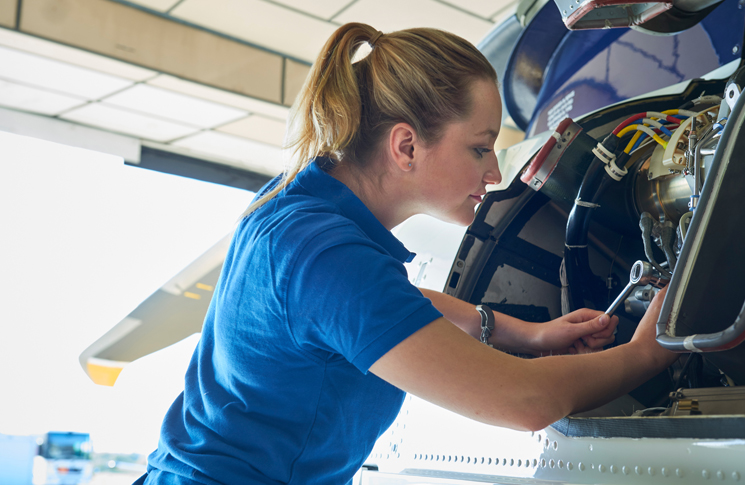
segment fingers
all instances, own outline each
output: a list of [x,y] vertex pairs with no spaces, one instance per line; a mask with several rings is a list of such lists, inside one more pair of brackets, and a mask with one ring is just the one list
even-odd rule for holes
[[586,308],[582,308],[574,311],[565,315],[566,320],[571,323],[581,323],[592,320],[603,314],[603,311],[594,310]]
[[601,331],[591,335],[594,338],[607,338],[613,335],[617,326],[619,322],[619,318],[616,316],[612,316],[609,324]]
[[575,340],[584,337],[598,335],[598,338],[606,338],[613,334],[613,331],[618,321],[616,317],[614,324],[613,321],[609,316],[599,311],[596,316],[588,321],[578,322],[573,325],[569,326],[568,331],[573,337]]
[[[596,351],[596,350],[584,344],[581,340],[577,340],[574,344],[569,350],[569,353],[573,355],[582,354],[592,353]],[[600,350],[602,349],[597,349]]]
[[603,338],[586,337],[581,340],[585,346],[595,350],[602,350],[603,347],[609,345],[615,341],[615,336],[611,334],[611,336]]

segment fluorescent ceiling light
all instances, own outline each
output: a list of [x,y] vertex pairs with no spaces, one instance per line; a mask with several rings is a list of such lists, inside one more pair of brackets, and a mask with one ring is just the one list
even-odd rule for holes
[[85,100],[42,90],[0,80],[0,105],[25,111],[43,114],[52,116],[75,107],[86,103]]
[[160,87],[184,94],[230,106],[269,117],[281,120],[286,120],[289,112],[289,108],[284,106],[218,89],[193,82],[184,80],[168,75],[163,74],[147,82],[150,85]]
[[163,142],[175,139],[196,132],[197,128],[173,122],[158,119],[112,107],[106,106],[99,103],[94,103],[69,112],[60,117],[85,124],[103,128],[117,132],[132,135],[146,139]]
[[502,10],[513,2],[513,0],[461,0],[440,0],[457,8],[471,12],[483,18],[487,18],[492,16],[498,11]]
[[171,145],[188,149],[198,154],[202,153],[225,160],[227,164],[248,170],[273,176],[282,172],[283,168],[282,150],[275,147],[230,135],[211,131],[205,131],[176,141]]
[[11,49],[4,47],[0,47],[0,78],[51,90],[60,93],[82,97],[88,100],[96,99],[122,89],[132,84],[132,81],[94,71]]
[[[334,18],[334,22],[341,24],[349,22],[359,22],[361,18],[367,23],[384,32],[388,32],[415,27],[424,26],[446,30],[462,37],[474,44],[478,43],[493,26],[492,22],[467,13],[435,0],[359,0]],[[396,12],[395,16],[390,14]]]
[[138,4],[156,10],[164,12],[168,10],[181,0],[128,0],[132,3]]
[[162,89],[140,84],[104,99],[103,103],[146,113],[171,120],[188,124],[202,128],[208,128],[219,125],[244,117],[248,113],[244,111]]
[[333,16],[350,4],[350,0],[314,0],[313,2],[309,2],[306,0],[275,0],[276,3],[282,4],[297,10],[303,11],[315,16],[323,18],[327,20],[331,20]]
[[[295,58],[311,62],[315,60],[326,41],[339,26],[266,1],[258,0],[190,0],[178,4],[169,15],[249,42]],[[399,1],[393,10],[388,10],[388,16],[399,16],[398,12],[407,2]]]

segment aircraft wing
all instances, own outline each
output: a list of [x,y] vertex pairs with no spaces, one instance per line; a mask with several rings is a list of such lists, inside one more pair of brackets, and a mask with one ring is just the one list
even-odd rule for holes
[[79,357],[80,364],[95,384],[113,386],[125,364],[169,346],[191,335],[200,331],[232,237],[232,231],[134,309],[131,313],[87,348]]

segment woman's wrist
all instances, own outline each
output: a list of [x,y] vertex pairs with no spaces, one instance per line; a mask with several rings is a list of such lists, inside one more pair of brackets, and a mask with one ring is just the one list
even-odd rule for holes
[[503,314],[495,312],[495,321],[494,328],[490,342],[494,347],[511,352],[522,353],[530,352],[532,337],[533,324],[528,323],[516,318]]

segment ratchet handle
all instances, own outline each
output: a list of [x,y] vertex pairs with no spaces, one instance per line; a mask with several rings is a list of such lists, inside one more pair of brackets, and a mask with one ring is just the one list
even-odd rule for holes
[[618,296],[611,304],[605,312],[607,315],[612,316],[620,304],[627,298],[628,298],[632,291],[637,287],[636,283],[630,281],[624,289]]

